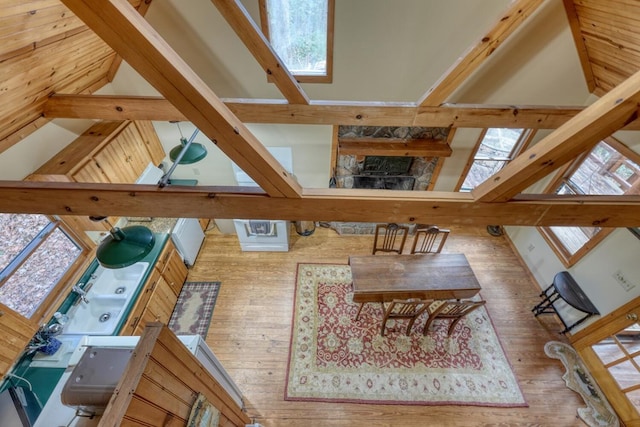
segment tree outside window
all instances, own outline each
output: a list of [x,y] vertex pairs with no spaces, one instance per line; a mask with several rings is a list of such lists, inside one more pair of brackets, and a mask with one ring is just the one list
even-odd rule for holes
[[[610,138],[599,143],[588,153],[577,160],[571,165],[549,186],[548,191],[556,194],[591,195],[609,195],[638,194],[640,187],[640,157],[617,140]],[[547,227],[541,229],[543,235],[549,242],[567,267],[574,264],[607,235],[613,230],[597,227]]]
[[467,193],[496,173],[525,148],[534,133],[523,129],[499,128],[488,128],[482,134],[477,144],[472,158],[468,163],[462,174],[462,182],[459,182],[455,190]]
[[301,82],[321,82],[330,83],[332,79],[332,53],[334,0],[260,0],[260,5],[262,28],[265,35],[290,72]]
[[77,244],[63,228],[62,222],[43,215],[17,214],[0,214],[0,302],[15,311],[28,318],[36,317],[46,309],[47,304],[65,285],[64,281],[73,271],[85,249]]

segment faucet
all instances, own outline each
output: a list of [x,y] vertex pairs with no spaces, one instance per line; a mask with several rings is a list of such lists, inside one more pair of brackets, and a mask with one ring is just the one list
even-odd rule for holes
[[72,291],[79,295],[81,301],[88,305],[89,301],[86,296],[86,291],[82,289],[79,285],[75,285],[72,287]]

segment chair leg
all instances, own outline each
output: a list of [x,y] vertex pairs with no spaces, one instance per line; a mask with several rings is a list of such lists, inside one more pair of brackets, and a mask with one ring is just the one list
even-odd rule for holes
[[359,316],[365,303],[360,303],[360,305],[357,313],[355,318],[356,322],[359,318]]
[[423,330],[423,335],[427,335],[429,328],[431,324],[435,318],[435,316],[430,316],[428,317]]
[[458,323],[462,318],[460,317],[452,321],[451,325],[449,327],[447,336],[450,337],[452,333],[455,329]]
[[409,336],[410,334],[410,332],[415,322],[416,318],[414,317],[409,320],[406,332],[406,335]]

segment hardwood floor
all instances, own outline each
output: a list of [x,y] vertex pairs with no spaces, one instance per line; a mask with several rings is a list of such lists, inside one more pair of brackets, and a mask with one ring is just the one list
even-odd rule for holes
[[512,250],[505,238],[489,236],[484,228],[453,228],[443,252],[461,252],[466,255],[483,289],[481,294],[487,302],[487,308],[528,403],[529,408],[506,408],[459,406],[417,406],[290,402],[283,400],[288,358],[296,266],[299,262],[346,263],[350,254],[369,254],[374,236],[340,236],[331,229],[317,228],[312,236],[302,237],[292,231],[291,250],[285,253],[241,252],[235,235],[223,235],[216,229],[209,231],[197,262],[189,273],[188,281],[219,280],[222,284],[207,339],[209,345],[244,393],[248,415],[266,427],[279,426],[452,426],[488,425],[501,426],[585,426],[576,416],[576,409],[586,405],[577,394],[566,387],[562,377],[564,370],[560,361],[546,357],[542,346],[550,340],[563,340],[560,323],[551,315],[535,318],[530,310],[539,300],[539,289]]

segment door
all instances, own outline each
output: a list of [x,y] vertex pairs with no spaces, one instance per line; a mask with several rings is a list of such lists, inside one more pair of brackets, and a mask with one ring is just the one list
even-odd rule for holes
[[576,334],[576,339],[573,344],[623,423],[628,426],[640,426],[640,297],[612,313],[612,317],[593,324]]

